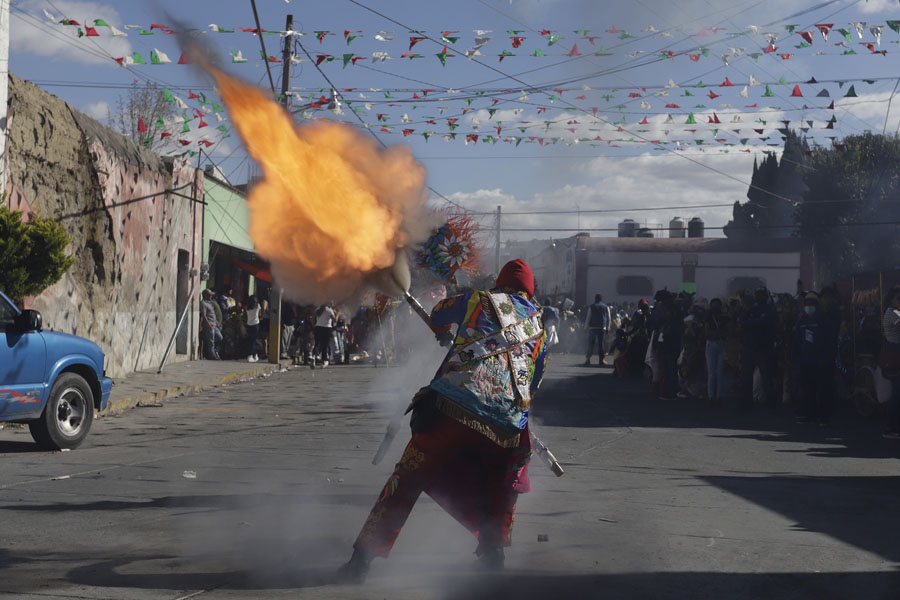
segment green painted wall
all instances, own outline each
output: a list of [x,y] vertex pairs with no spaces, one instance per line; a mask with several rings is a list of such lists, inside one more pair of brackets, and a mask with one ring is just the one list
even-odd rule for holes
[[209,260],[210,241],[215,241],[251,251],[253,251],[253,244],[248,232],[249,224],[249,213],[245,195],[236,189],[221,182],[207,173],[204,182],[204,201],[208,203],[205,207],[202,261],[207,264]]

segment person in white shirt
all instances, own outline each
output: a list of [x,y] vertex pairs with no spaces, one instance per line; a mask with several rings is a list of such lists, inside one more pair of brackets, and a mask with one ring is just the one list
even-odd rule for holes
[[251,295],[248,299],[246,309],[247,331],[248,357],[248,362],[258,362],[257,340],[258,336],[260,319],[259,320],[260,306],[255,296]]
[[880,364],[884,376],[891,380],[892,392],[888,406],[888,428],[882,436],[889,439],[900,439],[900,379],[894,371],[900,358],[900,304],[900,287],[895,286],[888,293],[885,310],[882,320],[883,330],[885,341],[881,349]]
[[328,351],[334,325],[336,314],[331,303],[319,307],[316,313],[316,322],[314,331],[315,343],[311,366],[315,368],[316,357],[320,357],[322,367],[328,367]]

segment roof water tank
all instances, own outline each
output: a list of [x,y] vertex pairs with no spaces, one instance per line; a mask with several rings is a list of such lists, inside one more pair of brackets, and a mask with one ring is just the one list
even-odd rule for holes
[[654,236],[652,229],[648,228],[641,228],[637,230],[636,237],[641,238],[653,238]]
[[638,224],[634,220],[630,219],[625,219],[618,224],[618,238],[635,237],[638,229]]
[[704,238],[705,228],[704,221],[698,217],[692,217],[688,224],[688,238]]
[[684,218],[680,217],[676,217],[670,220],[669,227],[669,238],[681,238],[685,237],[686,231],[686,222]]

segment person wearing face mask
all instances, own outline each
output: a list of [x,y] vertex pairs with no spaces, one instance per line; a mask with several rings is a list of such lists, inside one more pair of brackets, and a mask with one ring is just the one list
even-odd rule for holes
[[828,388],[832,383],[828,376],[835,357],[833,322],[820,308],[819,297],[813,292],[808,292],[803,300],[803,310],[795,327],[792,338],[792,361],[796,370],[795,378],[799,399],[797,422],[801,423],[816,422],[822,425],[828,425],[833,407],[832,396]]

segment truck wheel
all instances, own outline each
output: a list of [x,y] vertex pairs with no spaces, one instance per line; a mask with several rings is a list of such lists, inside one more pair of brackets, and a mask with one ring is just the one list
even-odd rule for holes
[[79,446],[89,432],[93,420],[94,408],[93,394],[87,382],[80,376],[74,373],[64,373],[59,376],[51,389],[50,397],[39,420],[29,423],[30,434],[40,447],[47,450],[73,449]]

